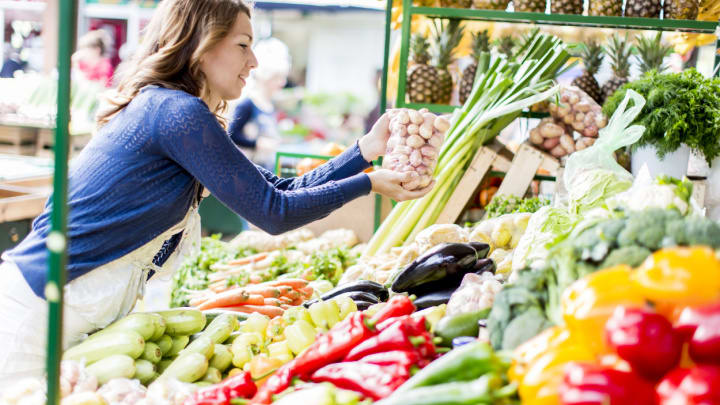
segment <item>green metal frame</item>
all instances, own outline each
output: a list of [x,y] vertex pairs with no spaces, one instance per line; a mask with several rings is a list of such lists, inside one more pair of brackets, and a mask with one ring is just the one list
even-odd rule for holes
[[[702,33],[715,33],[720,26],[720,22],[699,21],[691,20],[674,20],[647,18],[591,16],[500,11],[451,8],[421,7],[412,6],[412,0],[403,0],[403,6],[401,30],[401,45],[396,102],[396,107],[427,108],[431,111],[438,113],[450,113],[457,107],[448,105],[406,103],[406,75],[408,62],[411,20],[413,16],[420,15],[431,17],[471,20],[549,25],[560,25],[593,28],[637,29],[642,30],[669,31],[680,31]],[[387,71],[389,49],[390,45],[389,41],[390,35],[386,33],[385,53],[386,57],[385,66]],[[525,112],[523,116],[531,118],[541,118],[548,115],[543,113]],[[388,0],[388,7],[386,11],[388,24],[385,31],[389,31],[389,24],[391,13],[391,0]],[[720,69],[720,54],[717,54],[715,65]],[[381,105],[385,105],[386,92],[382,93]],[[716,47],[720,50],[720,35]],[[383,83],[383,88],[387,88],[387,83]],[[720,75],[720,71],[716,71],[716,75]]]
[[76,0],[60,0],[59,7],[58,87],[57,112],[54,151],[54,172],[51,223],[51,230],[47,239],[49,254],[48,281],[45,288],[45,295],[49,306],[47,360],[46,359],[48,404],[58,404],[60,400],[60,362],[62,354],[63,306],[63,289],[66,279],[67,243],[67,207],[69,129],[70,113],[71,59],[76,35],[77,5]]

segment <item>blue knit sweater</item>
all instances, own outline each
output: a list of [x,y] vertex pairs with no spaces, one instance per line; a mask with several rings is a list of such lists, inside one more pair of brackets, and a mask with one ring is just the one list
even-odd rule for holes
[[[298,178],[282,179],[250,162],[236,146],[203,101],[187,93],[153,86],[145,88],[132,102],[101,129],[70,166],[68,202],[69,206],[68,229],[69,238],[68,281],[123,256],[150,241],[182,220],[204,186],[229,208],[260,228],[272,234],[278,234],[322,218],[351,200],[368,193],[371,188],[368,176],[360,172],[370,166],[363,158],[357,145],[310,173]],[[45,241],[50,229],[51,198],[42,214],[33,222],[32,231],[17,247],[8,252],[8,257],[17,264],[31,288],[39,297],[44,297],[48,255]]]

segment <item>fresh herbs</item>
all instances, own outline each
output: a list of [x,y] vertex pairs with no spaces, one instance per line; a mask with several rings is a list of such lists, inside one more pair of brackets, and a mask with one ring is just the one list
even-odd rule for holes
[[545,198],[540,198],[536,197],[532,198],[520,198],[513,196],[495,196],[486,208],[486,218],[488,219],[498,217],[506,214],[527,212],[529,213],[533,213],[537,211],[542,207],[550,204],[550,200]]
[[661,74],[655,71],[651,71],[638,80],[625,85],[606,101],[602,111],[610,117],[624,97],[628,89],[635,90],[648,100],[641,113],[633,123],[647,127],[643,135],[633,148],[649,145],[654,145],[660,158],[678,149],[684,143],[695,151],[702,152],[709,164],[720,155],[720,78],[707,79],[694,69],[688,69],[681,73],[671,74]]

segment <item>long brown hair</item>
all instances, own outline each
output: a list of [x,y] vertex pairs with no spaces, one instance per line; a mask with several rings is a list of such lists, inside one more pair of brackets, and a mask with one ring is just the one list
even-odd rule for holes
[[[201,57],[229,33],[239,13],[244,13],[250,17],[250,9],[240,0],[162,0],[159,5],[146,29],[141,46],[124,68],[124,72],[120,74],[122,78],[115,94],[108,98],[109,106],[98,114],[98,126],[102,126],[129,104],[142,88],[148,85],[157,85],[171,89],[181,90],[197,97],[205,98],[209,91],[205,85],[205,78],[200,66]],[[224,102],[217,106],[209,106],[216,113],[224,108]]]

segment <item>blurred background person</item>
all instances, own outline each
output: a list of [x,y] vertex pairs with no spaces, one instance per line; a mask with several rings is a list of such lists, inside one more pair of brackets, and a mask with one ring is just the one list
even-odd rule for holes
[[13,78],[16,71],[21,71],[25,68],[26,64],[25,62],[21,60],[19,51],[10,44],[5,44],[3,55],[3,62],[2,67],[0,70],[0,78]]
[[291,67],[291,57],[287,46],[281,41],[275,38],[269,38],[258,42],[254,49],[258,62],[258,67],[251,72],[247,89],[234,109],[229,124],[228,132],[232,140],[256,163],[268,169],[273,170],[276,150],[281,138],[278,126],[277,112],[274,99],[278,92],[285,87]]
[[110,36],[104,30],[94,30],[87,33],[80,38],[78,42],[77,51],[73,54],[72,59],[73,66],[79,72],[81,76],[88,80],[98,82],[109,88],[112,84],[113,68],[110,58],[106,56],[111,40]]

